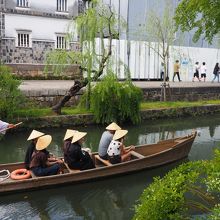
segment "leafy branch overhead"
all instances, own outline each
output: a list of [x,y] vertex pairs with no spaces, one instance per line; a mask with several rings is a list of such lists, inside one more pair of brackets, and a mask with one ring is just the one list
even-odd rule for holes
[[179,29],[184,32],[187,31],[187,32],[193,29],[195,29],[195,33],[193,39],[195,42],[199,40],[200,36],[206,39],[209,43],[211,43],[213,39],[220,31],[220,13],[219,9],[220,1],[218,0],[182,0],[179,4],[176,10],[176,14],[174,18],[176,22],[177,28],[181,28]]

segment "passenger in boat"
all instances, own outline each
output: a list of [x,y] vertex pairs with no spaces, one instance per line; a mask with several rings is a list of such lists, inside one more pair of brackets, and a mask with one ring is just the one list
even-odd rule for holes
[[33,153],[32,158],[30,165],[30,168],[36,176],[44,176],[55,175],[59,173],[61,169],[61,164],[63,164],[63,161],[55,158],[50,158],[47,149],[46,151],[47,146],[51,143],[52,139],[53,138],[49,135],[45,135],[40,137],[39,137],[36,144],[36,148]]
[[67,129],[67,130],[64,137],[64,143],[63,147],[64,157],[64,161],[66,162],[68,157],[67,152],[68,152],[68,148],[70,147],[73,136],[75,132],[78,132],[75,130]]
[[121,129],[114,121],[113,123],[112,123],[106,127],[106,131],[104,131],[101,137],[98,150],[99,156],[101,158],[105,160],[109,159],[108,158],[107,150],[108,150],[109,145],[113,138],[113,136],[115,133],[115,131]]
[[1,134],[5,134],[6,132],[5,128],[6,129],[15,127],[15,125],[14,124],[10,124],[1,120],[0,121],[0,132]]
[[73,134],[73,137],[70,145],[69,142],[66,142],[66,144],[64,148],[64,159],[65,161],[68,165],[70,169],[74,169],[85,170],[95,168],[94,162],[93,161],[88,152],[82,150],[82,145],[84,141],[84,137],[85,137],[87,133],[85,132],[80,132],[78,131]]
[[29,169],[29,166],[31,161],[32,155],[35,149],[38,138],[44,135],[45,134],[36,130],[32,130],[32,131],[27,140],[27,141],[31,141],[31,142],[27,149],[25,156],[25,168],[28,169]]
[[126,135],[129,132],[126,130],[117,130],[114,135],[113,138],[113,139],[110,144],[107,151],[109,160],[112,164],[116,164],[122,162],[130,160],[131,154],[130,152],[136,148],[133,145],[128,148],[125,148],[124,143],[124,139]]

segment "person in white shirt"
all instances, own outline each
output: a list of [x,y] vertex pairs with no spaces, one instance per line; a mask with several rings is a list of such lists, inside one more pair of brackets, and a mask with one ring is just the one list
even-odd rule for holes
[[195,68],[194,72],[194,76],[193,77],[192,82],[194,82],[194,79],[197,78],[199,82],[200,81],[201,81],[199,77],[199,68],[200,70],[199,62],[196,62],[195,65],[194,69]]
[[14,126],[14,124],[10,124],[1,120],[0,121],[0,134],[5,134],[6,133],[6,129],[9,128],[13,128]]
[[114,133],[113,139],[110,144],[107,151],[109,162],[113,164],[116,164],[121,162],[130,160],[131,154],[130,152],[136,148],[132,145],[128,148],[125,148],[123,141],[124,142],[125,135],[129,132],[126,130],[116,130],[115,135]]
[[201,68],[200,67],[201,75],[201,79],[204,78],[204,83],[206,80],[206,75],[207,69],[206,64],[207,63],[203,62]]

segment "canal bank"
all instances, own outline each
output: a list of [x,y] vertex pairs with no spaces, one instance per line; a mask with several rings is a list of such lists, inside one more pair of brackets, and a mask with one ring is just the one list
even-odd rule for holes
[[[56,104],[66,93],[73,84],[73,80],[24,80],[19,87],[25,96],[30,100],[34,102],[37,106],[46,107],[50,107]],[[172,101],[188,101],[209,100],[213,100],[220,99],[220,83],[202,82],[169,82],[169,86],[167,89],[168,98]],[[133,84],[142,89],[144,101],[160,101],[161,93],[161,81],[133,81]],[[76,105],[84,91],[80,91],[76,96],[71,98],[67,105],[68,106]]]
[[[71,127],[91,125],[96,124],[95,119],[93,114],[78,114],[74,115],[59,115],[39,117],[19,118],[16,119],[15,122],[23,121],[23,124],[17,129],[39,128],[62,127]],[[174,108],[153,109],[143,110],[141,112],[141,121],[149,121],[158,119],[181,118],[192,116],[205,115],[211,115],[220,112],[220,105],[213,105],[209,104],[207,105],[190,107]]]

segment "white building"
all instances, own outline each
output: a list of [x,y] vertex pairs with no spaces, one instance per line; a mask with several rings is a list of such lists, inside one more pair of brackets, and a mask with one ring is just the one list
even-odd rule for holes
[[73,42],[77,40],[77,34],[72,42],[67,42],[65,36],[70,20],[78,15],[79,4],[77,0],[8,0],[0,0],[0,57],[4,64],[42,64],[45,59],[45,54],[52,49],[60,49],[67,48],[74,49],[75,43]]

